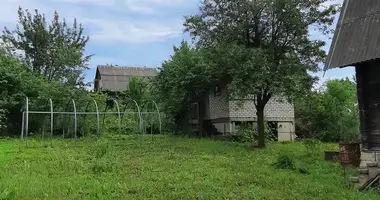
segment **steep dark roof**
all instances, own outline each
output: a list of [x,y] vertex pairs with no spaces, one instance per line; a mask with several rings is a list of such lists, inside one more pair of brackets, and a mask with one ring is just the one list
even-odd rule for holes
[[352,66],[359,63],[374,59],[380,58],[380,0],[345,0],[341,12],[327,58],[325,65],[324,70],[340,67]]
[[128,87],[128,82],[131,77],[135,76],[148,78],[157,75],[158,72],[156,68],[139,67],[135,67],[109,66],[105,66],[101,65],[97,67],[96,75],[96,79],[102,80],[101,81],[101,86],[100,86],[102,90],[109,90],[113,91],[124,90]]

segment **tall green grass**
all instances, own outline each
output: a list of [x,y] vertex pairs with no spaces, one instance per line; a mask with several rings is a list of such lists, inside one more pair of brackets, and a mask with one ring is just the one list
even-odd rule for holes
[[[356,200],[361,199],[380,199],[375,193],[360,193],[346,187],[343,169],[336,163],[327,162],[323,160],[323,150],[335,149],[336,145],[321,144],[320,150],[315,154],[309,154],[302,143],[270,144],[266,149],[258,150],[247,149],[242,145],[234,143],[213,141],[201,139],[190,139],[162,135],[152,136],[127,135],[115,137],[87,137],[76,142],[72,140],[53,140],[53,148],[46,146],[47,141],[29,140],[30,148],[26,149],[20,140],[0,140],[0,199],[266,199],[270,200],[283,199],[321,199],[325,200],[350,199]],[[291,168],[281,167],[275,167],[282,155],[286,155],[285,163],[291,162]]]

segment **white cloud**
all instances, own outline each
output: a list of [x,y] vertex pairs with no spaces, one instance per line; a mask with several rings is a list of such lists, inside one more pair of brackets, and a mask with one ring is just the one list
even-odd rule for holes
[[52,1],[59,2],[73,3],[80,4],[89,4],[106,5],[111,5],[115,4],[115,1],[113,0],[54,0]]
[[[182,32],[182,24],[180,19],[176,19],[169,16],[165,16],[165,11],[168,11],[179,6],[184,6],[184,2],[191,2],[188,0],[102,0],[3,0],[0,9],[0,26],[15,27],[17,20],[17,10],[20,5],[23,8],[31,10],[38,9],[41,13],[45,13],[49,20],[56,9],[62,18],[66,18],[70,22],[75,16],[79,23],[83,23],[85,29],[91,37],[92,41],[106,42],[136,43],[161,41],[180,36]],[[159,14],[158,18],[151,14]],[[135,14],[130,12],[138,12]]]
[[175,37],[179,37],[181,34],[181,22],[176,22],[156,23],[152,21],[130,20],[120,21],[121,20],[113,21],[101,19],[84,19],[83,22],[90,25],[94,28],[91,32],[91,39],[101,42],[113,42],[136,43],[142,43],[160,41],[171,38]]

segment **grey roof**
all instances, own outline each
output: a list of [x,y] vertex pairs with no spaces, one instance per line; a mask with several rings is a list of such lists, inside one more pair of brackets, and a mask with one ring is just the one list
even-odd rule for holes
[[345,0],[343,4],[341,12],[333,38],[325,65],[324,70],[340,67],[352,66],[366,61],[380,58],[380,0]]
[[116,91],[123,90],[127,89],[129,80],[132,77],[136,76],[140,77],[147,78],[155,76],[158,72],[156,68],[138,67],[133,67],[111,66],[103,66],[101,65],[97,67],[96,77],[99,77],[101,83],[100,88],[101,86],[101,90],[107,90]]
[[96,68],[98,69],[101,76],[105,76],[103,75],[110,76],[137,76],[146,77],[155,76],[158,72],[156,68],[140,67],[117,66],[110,66],[104,65],[100,65]]

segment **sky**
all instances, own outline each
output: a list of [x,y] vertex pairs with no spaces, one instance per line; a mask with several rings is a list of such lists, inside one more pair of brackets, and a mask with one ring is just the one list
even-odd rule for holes
[[[86,52],[94,55],[89,64],[90,69],[86,71],[86,81],[93,81],[96,67],[98,65],[110,64],[122,66],[137,66],[160,67],[162,62],[168,59],[173,52],[173,45],[179,45],[182,40],[190,40],[189,36],[183,33],[183,26],[184,16],[197,13],[199,4],[199,0],[1,0],[0,15],[0,31],[6,26],[11,29],[15,27],[17,23],[17,11],[19,6],[25,9],[31,10],[37,9],[50,19],[55,10],[59,13],[60,17],[64,17],[68,21],[72,21],[75,17],[78,22],[83,24],[86,34],[90,36],[90,40],[87,47]],[[316,73],[323,81],[327,79],[349,77],[354,76],[354,68],[348,68],[328,70],[323,78],[323,72]],[[331,41],[330,39],[315,32],[310,32],[313,38],[326,40],[327,44],[325,50],[329,48]],[[342,3],[343,0],[335,0],[335,3]]]

